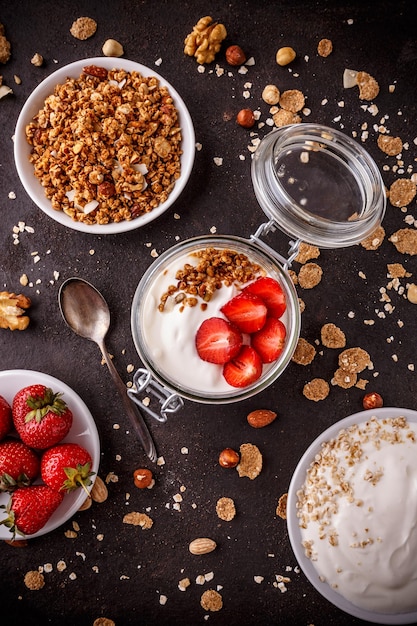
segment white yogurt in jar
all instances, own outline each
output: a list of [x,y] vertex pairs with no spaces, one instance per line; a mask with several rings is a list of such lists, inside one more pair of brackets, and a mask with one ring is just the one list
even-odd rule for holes
[[379,420],[374,417],[367,422],[344,429],[333,439],[325,443],[308,470],[304,485],[297,493],[298,515],[305,555],[311,560],[320,578],[356,606],[366,610],[389,614],[417,611],[417,424],[409,422],[403,417],[394,417]]
[[[204,361],[198,355],[195,344],[196,333],[202,322],[211,317],[224,317],[220,310],[223,305],[240,292],[240,288],[250,283],[229,286],[225,284],[214,292],[210,300],[206,304],[201,297],[195,307],[175,303],[175,294],[167,300],[162,311],[158,309],[162,296],[170,286],[179,283],[175,274],[187,264],[196,266],[199,260],[194,254],[187,253],[178,257],[152,278],[152,282],[143,295],[144,300],[141,304],[141,314],[143,339],[146,345],[147,356],[165,379],[182,388],[190,389],[195,393],[209,393],[224,394],[237,391],[226,382],[222,374],[223,366]],[[281,319],[287,328],[288,315],[286,311]],[[263,375],[275,365],[269,364],[263,367]],[[244,343],[249,343],[248,337],[244,335]],[[259,275],[269,275],[266,271]]]

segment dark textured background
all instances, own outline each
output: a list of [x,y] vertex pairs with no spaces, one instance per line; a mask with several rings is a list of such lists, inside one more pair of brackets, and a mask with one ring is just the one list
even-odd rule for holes
[[[315,404],[302,397],[303,384],[317,375],[330,380],[337,366],[337,351],[325,350],[306,368],[292,364],[268,390],[245,402],[218,408],[185,402],[185,408],[165,425],[149,424],[166,465],[155,469],[156,487],[143,493],[133,486],[132,471],[148,462],[132,435],[96,346],[71,334],[62,321],[56,302],[60,282],[77,274],[94,283],[107,298],[113,315],[108,347],[123,378],[128,382],[127,364],[140,365],[130,334],[130,306],[137,282],[152,261],[151,248],[163,253],[179,239],[208,233],[214,225],[218,232],[248,237],[265,218],[254,197],[250,177],[249,133],[235,124],[234,115],[247,105],[260,110],[265,121],[269,109],[260,98],[264,85],[275,82],[281,90],[299,88],[305,93],[311,113],[304,121],[324,123],[351,134],[367,122],[370,137],[364,144],[379,164],[387,187],[399,176],[382,167],[396,162],[378,151],[374,126],[385,116],[388,130],[410,144],[403,154],[405,164],[416,167],[416,122],[417,64],[416,9],[411,2],[323,2],[119,1],[10,2],[0,1],[0,19],[12,44],[12,58],[0,71],[15,94],[0,101],[0,201],[1,289],[26,293],[33,299],[30,327],[24,332],[0,331],[1,370],[25,368],[47,372],[66,382],[84,399],[96,419],[102,446],[100,476],[115,472],[120,480],[109,485],[109,500],[73,517],[80,527],[77,539],[67,539],[63,532],[72,527],[71,522],[21,549],[1,545],[0,621],[8,624],[90,626],[99,615],[111,618],[119,625],[205,624],[206,612],[199,606],[202,591],[221,584],[224,608],[208,617],[208,624],[261,626],[268,624],[345,626],[362,623],[334,608],[297,572],[284,521],[274,515],[278,497],[287,490],[293,470],[305,449],[323,429],[362,407],[363,390],[332,387],[328,400]],[[12,137],[16,121],[27,96],[44,77],[69,62],[101,54],[101,46],[109,36],[122,42],[126,57],[153,68],[175,86],[190,109],[200,150],[188,185],[176,205],[161,218],[139,230],[116,236],[99,237],[67,230],[42,213],[28,198],[14,170]],[[404,225],[405,213],[388,205],[384,226],[388,235],[376,253],[355,248],[323,251],[318,261],[324,273],[319,287],[299,294],[306,303],[301,335],[312,342],[320,338],[320,329],[324,322],[334,322],[345,331],[349,347],[359,345],[370,352],[375,372],[365,372],[369,390],[379,390],[387,406],[415,408],[416,373],[407,366],[415,363],[415,307],[395,291],[390,292],[395,310],[382,318],[375,312],[384,310],[379,289],[387,285],[387,263],[401,262],[416,280],[416,259],[398,254],[388,236]],[[216,61],[227,73],[219,78],[209,67],[199,75],[196,61],[183,55],[183,40],[201,16],[210,15],[226,24],[228,38]],[[235,471],[221,470],[216,459],[225,446],[238,447],[247,441],[258,445],[264,455],[264,470],[256,480],[240,479]],[[343,90],[342,77],[345,67],[366,71],[378,79],[382,90],[376,101],[380,113],[374,117],[362,109],[357,90]],[[243,76],[230,69],[224,59],[225,45],[239,43],[257,63]],[[272,408],[280,415],[273,425],[255,432],[246,422],[246,413],[255,408]],[[96,36],[81,43],[68,32],[73,21],[84,14],[98,21]],[[54,565],[42,591],[29,591],[23,584],[24,573],[47,563]],[[190,556],[187,543],[200,535],[217,540],[218,550],[202,558]],[[147,509],[155,524],[148,532],[121,523],[127,511]],[[215,503],[220,496],[234,497],[239,515],[230,523],[220,521],[215,514]],[[299,55],[290,70],[276,66],[275,51],[283,45],[292,45]],[[323,36],[332,39],[335,51],[326,60],[317,56],[316,45]],[[21,220],[36,231],[20,235],[20,245],[13,245],[12,228]],[[273,587],[276,573],[291,577],[286,594]],[[173,498],[183,484],[186,488],[180,512],[172,509]],[[46,63],[39,69],[29,63],[35,51],[43,55]],[[214,581],[195,585],[197,575],[213,571]],[[178,581],[188,575],[193,583],[185,593],[178,591]],[[278,249],[285,254],[289,242],[280,234],[274,236]],[[18,279],[25,272],[35,286],[22,288]],[[250,100],[242,98],[245,82],[252,83]],[[68,568],[60,574],[55,564],[64,559]],[[224,158],[221,168],[213,163],[216,155]],[[168,597],[165,607],[159,604],[160,593]],[[254,576],[264,576],[262,584],[254,583]],[[36,250],[41,258],[36,265],[32,257]],[[14,74],[22,79],[21,85],[14,85]],[[394,94],[387,92],[390,84],[397,85]],[[416,214],[415,200],[407,214]],[[60,278],[52,284],[54,270]]]

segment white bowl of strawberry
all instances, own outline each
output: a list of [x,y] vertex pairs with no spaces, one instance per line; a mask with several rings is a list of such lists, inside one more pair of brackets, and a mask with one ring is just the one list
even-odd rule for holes
[[0,372],[0,540],[30,538],[50,532],[72,517],[89,495],[98,470],[100,449],[97,429],[88,408],[72,389],[57,379],[42,373],[28,370],[11,370]]
[[232,236],[195,237],[175,246],[160,256],[144,275],[138,286],[132,303],[131,322],[134,343],[147,370],[160,384],[184,398],[203,403],[228,403],[250,397],[270,385],[283,371],[290,360],[298,341],[300,326],[300,313],[297,295],[290,276],[277,260],[255,242]]

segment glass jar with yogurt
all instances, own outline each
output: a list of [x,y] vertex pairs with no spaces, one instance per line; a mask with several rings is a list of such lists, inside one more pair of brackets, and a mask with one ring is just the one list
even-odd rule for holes
[[[138,285],[132,304],[131,325],[135,346],[144,365],[134,376],[135,389],[129,393],[136,402],[142,391],[154,393],[162,404],[161,415],[149,410],[153,416],[163,420],[182,404],[183,398],[202,403],[221,404],[242,400],[262,391],[274,382],[286,368],[296,347],[300,333],[300,312],[297,294],[288,271],[302,241],[324,248],[344,247],[359,243],[375,230],[383,218],[386,202],[383,182],[377,166],[362,146],[340,132],[327,127],[311,124],[297,124],[272,131],[261,142],[252,160],[252,179],[256,197],[268,220],[248,239],[232,236],[203,236],[181,242],[164,253],[148,268]],[[209,362],[201,358],[196,342],[197,333],[205,320],[215,318],[227,319],[224,307],[260,277],[266,277],[278,283],[287,307],[279,320],[285,329],[282,349],[275,360],[263,362],[257,379],[244,386],[235,386],[225,374],[226,364]],[[204,290],[188,291],[181,282],[185,267],[198,265],[199,259],[213,250],[221,256],[233,253],[253,270],[243,277],[221,280],[217,288],[207,296]],[[291,238],[288,256],[284,257],[264,242],[263,236],[277,227]],[[254,346],[253,335],[242,331],[241,345]]]

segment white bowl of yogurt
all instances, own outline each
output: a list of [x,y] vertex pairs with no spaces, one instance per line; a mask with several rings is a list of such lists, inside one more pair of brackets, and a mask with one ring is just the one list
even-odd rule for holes
[[305,452],[294,473],[288,492],[287,515],[289,538],[296,557],[304,573],[312,584],[324,597],[346,613],[370,622],[382,624],[409,624],[417,622],[417,411],[400,408],[382,408],[358,413],[341,420],[322,433]]
[[[164,387],[184,398],[203,403],[229,403],[252,396],[268,386],[283,372],[291,358],[298,341],[300,329],[300,312],[297,294],[288,272],[271,256],[255,243],[235,236],[204,236],[191,239],[176,245],[163,254],[150,266],[138,285],[132,304],[131,325],[134,343],[143,363],[150,374]],[[195,306],[185,306],[183,290],[177,288],[178,283],[177,272],[190,265],[197,265],[200,256],[208,250],[214,250],[226,254],[231,251],[240,255],[259,269],[258,274],[273,278],[280,284],[285,295],[286,309],[281,319],[286,329],[285,344],[279,357],[274,362],[263,364],[261,376],[253,383],[241,388],[232,387],[223,377],[223,366],[202,360],[196,350],[196,333],[205,319],[216,317],[224,318],[221,308],[245,287],[256,279],[255,275],[243,282],[236,280],[229,285],[224,283],[207,299],[198,295]],[[243,340],[245,344],[250,343],[246,335]],[[171,286],[172,294],[166,298]],[[187,292],[186,297],[194,297]]]

